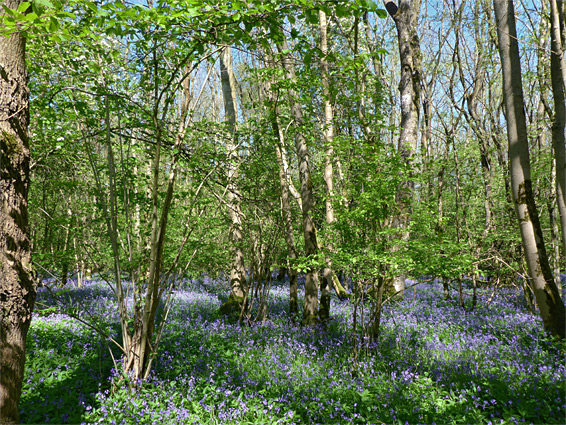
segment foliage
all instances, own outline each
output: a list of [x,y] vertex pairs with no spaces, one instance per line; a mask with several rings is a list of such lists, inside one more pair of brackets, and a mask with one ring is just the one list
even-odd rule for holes
[[[488,196],[478,151],[479,137],[462,117],[459,95],[467,101],[476,69],[437,58],[455,58],[453,30],[461,27],[470,52],[481,31],[470,33],[472,25],[491,26],[489,18],[456,21],[447,7],[437,34],[428,41],[438,52],[422,52],[429,66],[433,115],[429,153],[420,145],[412,169],[400,158],[397,147],[396,65],[383,10],[370,0],[323,2],[312,0],[227,1],[181,0],[147,2],[35,0],[23,3],[15,12],[3,7],[1,37],[17,30],[26,32],[31,111],[32,182],[29,201],[35,266],[41,276],[109,279],[106,291],[97,284],[58,293],[69,301],[63,309],[43,293],[45,305],[38,311],[29,336],[28,380],[24,383],[23,420],[31,422],[164,422],[193,423],[442,422],[559,422],[564,413],[562,353],[542,337],[535,320],[509,290],[500,290],[487,308],[485,287],[475,312],[466,314],[440,298],[437,287],[409,290],[406,302],[384,307],[380,340],[357,359],[357,378],[350,373],[351,304],[338,301],[327,331],[301,329],[288,324],[283,287],[273,289],[270,321],[246,330],[217,318],[218,301],[229,292],[230,240],[226,201],[227,175],[226,129],[216,85],[216,57],[221,46],[233,46],[238,90],[239,187],[243,220],[245,263],[253,280],[275,264],[287,264],[274,146],[281,142],[272,129],[273,102],[266,102],[266,84],[272,87],[289,164],[288,179],[299,187],[294,138],[300,131],[307,140],[315,204],[312,212],[322,250],[317,257],[298,256],[291,266],[301,271],[322,268],[328,259],[356,285],[401,275],[457,278],[474,273],[514,283],[524,267],[507,181],[506,151],[502,139],[498,67],[487,58],[475,61],[488,87],[479,107],[489,139],[486,149],[492,185]],[[116,259],[124,280],[139,298],[129,299],[129,315],[147,287],[154,201],[151,197],[152,168],[160,145],[155,210],[165,204],[167,182],[176,163],[179,171],[168,219],[169,231],[159,247],[163,249],[161,288],[179,289],[151,379],[136,393],[111,386],[120,369],[120,354],[114,352],[117,368],[101,336],[78,325],[68,314],[82,312],[81,298],[110,338],[119,338],[109,275]],[[535,111],[535,98],[546,108],[543,59],[530,74],[529,132],[538,139],[533,154],[533,173],[546,241],[553,233],[552,151],[544,136],[548,122]],[[325,224],[323,106],[317,26],[319,8],[329,15],[330,98],[334,112],[335,224]],[[415,190],[408,230],[395,227],[399,189],[409,183]],[[185,82],[190,85],[191,107],[185,134],[178,133]],[[303,246],[300,209],[292,203],[293,231],[297,247]],[[305,123],[294,127],[289,91],[296,91]],[[291,58],[298,78],[288,80],[280,62],[283,57]],[[485,202],[491,202],[494,226],[486,233]],[[116,220],[117,250],[112,247],[108,237],[111,218]],[[559,249],[553,252],[556,269],[563,265]],[[457,83],[455,64],[464,75]],[[108,164],[113,152],[115,170]]]

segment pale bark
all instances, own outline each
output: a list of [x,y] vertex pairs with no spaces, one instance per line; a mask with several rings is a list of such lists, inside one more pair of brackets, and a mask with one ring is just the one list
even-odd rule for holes
[[526,120],[522,86],[521,69],[513,3],[507,0],[494,0],[494,5],[503,78],[503,90],[509,146],[509,158],[512,192],[516,214],[519,224],[530,283],[533,289],[545,329],[549,333],[562,339],[565,337],[565,310],[551,271],[545,247],[537,209],[534,199],[530,171],[530,162]]
[[[331,103],[330,82],[327,57],[328,53],[327,26],[327,17],[325,11],[319,10],[320,43],[319,46],[321,55],[320,62],[320,68],[323,92],[324,110],[323,130],[325,149],[324,180],[326,185],[325,211],[328,239],[332,239],[332,232],[331,228],[336,220],[332,200],[334,196],[333,169],[333,165],[332,161],[334,154],[333,148],[334,138],[334,112]],[[324,321],[328,319],[330,314],[330,289],[332,286],[332,261],[327,252],[325,258],[325,266],[323,272],[323,279],[321,283],[321,304],[319,314],[320,319]],[[332,241],[326,243],[325,249],[328,251],[332,249]]]
[[226,47],[222,51],[220,57],[221,83],[224,102],[225,118],[231,136],[226,140],[227,159],[227,171],[228,185],[227,196],[228,212],[230,220],[230,235],[232,262],[230,275],[231,289],[229,302],[243,303],[246,290],[246,282],[244,260],[244,254],[242,245],[243,237],[239,189],[237,184],[238,174],[238,164],[239,160],[237,150],[236,132],[237,114],[235,86],[235,77],[232,68],[232,61],[230,47]]
[[[493,205],[492,186],[493,176],[489,146],[490,137],[484,120],[479,110],[479,103],[483,96],[484,88],[484,75],[485,73],[483,51],[481,44],[482,40],[476,40],[476,49],[477,55],[475,59],[473,85],[470,92],[466,93],[465,96],[467,111],[464,116],[475,134],[478,142],[484,190],[484,215],[485,213],[484,230],[482,236],[483,241],[487,236],[495,227],[495,218],[493,214]],[[462,61],[459,50],[459,46],[457,46],[457,54],[459,61],[460,78],[465,88],[465,76],[461,65]]]
[[[174,155],[170,167],[165,197],[160,210],[159,204],[161,161],[161,150],[163,141],[160,114],[164,113],[155,105],[151,116],[155,131],[156,149],[151,167],[152,181],[150,192],[152,200],[151,223],[151,236],[148,242],[149,252],[149,265],[144,284],[134,282],[133,328],[130,332],[128,305],[128,292],[124,290],[121,280],[121,268],[119,260],[119,248],[120,228],[118,228],[115,163],[111,133],[111,121],[109,99],[105,97],[105,115],[107,155],[106,154],[109,178],[109,207],[106,201],[105,186],[101,180],[96,162],[88,149],[90,160],[100,198],[113,253],[116,290],[122,333],[122,345],[116,344],[123,352],[123,371],[135,379],[127,383],[136,386],[139,380],[145,380],[149,374],[153,357],[157,352],[160,335],[165,319],[161,321],[157,329],[157,337],[155,337],[156,317],[158,306],[165,289],[170,295],[172,288],[161,283],[163,252],[169,212],[171,207],[178,168],[179,148],[184,139],[190,98],[188,79],[185,79],[179,127],[173,147]],[[131,251],[122,244],[122,250],[131,256]],[[165,302],[165,312],[170,304],[170,296]],[[89,139],[81,127],[85,141]],[[154,100],[159,98],[156,91]]]
[[302,211],[302,201],[301,196],[299,192],[296,188],[292,180],[291,175],[289,168],[286,150],[285,136],[281,128],[279,128],[280,135],[279,139],[281,150],[281,157],[283,169],[285,173],[286,179],[288,183],[288,188],[290,193],[295,200],[300,210]]
[[566,80],[566,65],[562,41],[565,35],[562,32],[564,28],[560,21],[561,14],[564,21],[564,0],[559,5],[557,0],[550,0],[551,18],[551,76],[555,110],[554,121],[552,127],[552,140],[556,163],[556,197],[561,224],[563,254],[566,255],[566,137],[565,133],[566,123],[566,107],[565,102]]
[[[0,424],[11,424],[19,422],[19,403],[24,372],[26,349],[26,336],[31,322],[36,293],[36,282],[32,274],[30,233],[28,222],[28,192],[30,164],[30,154],[28,133],[29,117],[29,97],[25,61],[25,36],[20,32],[15,32],[7,37],[0,36],[0,313]],[[5,0],[2,5],[11,9],[17,9],[22,0]]]
[[297,271],[292,263],[297,257],[296,247],[294,239],[292,215],[289,192],[289,184],[283,163],[282,146],[281,142],[283,135],[277,117],[277,108],[275,108],[272,120],[272,124],[274,132],[280,141],[275,146],[276,156],[279,168],[279,176],[281,195],[281,204],[285,229],[285,238],[287,246],[288,254],[291,263],[288,269],[290,290],[290,303],[289,312],[291,320],[295,321],[298,315],[298,296]]
[[[401,63],[401,77],[399,85],[401,113],[400,133],[398,144],[398,152],[410,169],[413,169],[413,156],[416,152],[419,126],[421,79],[421,55],[418,35],[416,31],[417,21],[421,4],[421,0],[400,0],[398,7],[392,0],[384,0],[385,7],[395,22],[398,37],[399,55]],[[397,196],[397,213],[393,220],[393,225],[400,229],[400,241],[406,241],[410,237],[407,227],[409,223],[414,186],[413,182],[407,181],[399,190]],[[405,286],[405,276],[399,275],[394,278],[393,285],[395,291],[403,295]],[[400,249],[397,245],[393,249]]]
[[[290,106],[295,128],[295,145],[297,152],[299,167],[299,175],[301,186],[302,212],[305,247],[305,253],[306,257],[313,259],[317,254],[319,250],[316,234],[316,229],[311,215],[311,211],[314,206],[314,200],[311,176],[309,162],[309,153],[307,143],[303,131],[304,122],[302,109],[294,89],[290,88],[289,93]],[[305,298],[303,312],[303,323],[310,325],[315,323],[318,319],[318,296],[319,286],[318,269],[310,267],[306,271],[305,290]],[[296,80],[294,68],[288,57],[283,57],[283,64],[288,78],[292,81]],[[284,45],[280,50],[286,49]]]

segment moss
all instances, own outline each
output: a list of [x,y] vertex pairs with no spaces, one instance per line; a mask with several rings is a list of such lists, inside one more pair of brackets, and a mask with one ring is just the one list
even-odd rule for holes
[[16,136],[16,135],[2,130],[0,137],[0,145],[2,149],[7,156],[11,158],[15,156],[19,155],[23,152],[22,145]]
[[310,316],[303,317],[302,324],[304,326],[313,326],[319,323],[320,321],[318,316],[316,315],[308,315]]
[[348,299],[350,295],[341,284],[338,278],[334,273],[332,276],[333,285],[337,293],[338,299],[343,300]]
[[401,293],[397,293],[397,292],[394,286],[394,279],[392,278],[386,278],[384,282],[384,286],[383,295],[384,299],[391,298],[393,299],[391,300],[399,300],[403,299],[403,294]]
[[219,314],[224,316],[228,316],[230,318],[238,319],[240,315],[244,298],[242,297],[236,297],[230,294],[229,299],[220,306],[219,310]]

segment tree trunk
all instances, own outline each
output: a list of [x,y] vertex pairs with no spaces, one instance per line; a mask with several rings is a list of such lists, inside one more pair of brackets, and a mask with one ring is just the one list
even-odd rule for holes
[[[401,157],[411,171],[413,167],[413,155],[416,153],[419,125],[421,78],[421,56],[419,40],[416,30],[417,20],[422,0],[400,0],[398,7],[392,0],[384,0],[385,7],[396,24],[401,65],[401,76],[399,87],[401,106],[401,118],[398,148]],[[400,240],[405,241],[409,239],[409,232],[407,228],[410,218],[414,184],[410,181],[406,181],[397,193],[397,213],[392,225],[400,229]],[[394,290],[403,296],[405,285],[405,276],[399,275],[394,278],[393,282]],[[399,245],[394,247],[395,251],[400,249]]]
[[537,209],[534,199],[530,171],[530,162],[526,120],[522,86],[521,69],[513,3],[508,0],[494,0],[494,5],[503,78],[503,89],[509,147],[509,157],[512,191],[516,215],[518,219],[529,277],[546,331],[562,340],[565,336],[565,309],[552,275],[545,247]]
[[[474,5],[472,27],[475,34],[473,56],[469,54],[463,58],[461,54],[461,42],[462,38],[459,30],[456,30],[454,51],[461,85],[466,88],[464,95],[466,108],[453,105],[463,113],[466,120],[476,137],[479,146],[480,162],[483,180],[484,198],[484,227],[480,237],[476,237],[475,232],[469,233],[467,238],[472,256],[478,261],[481,257],[485,241],[495,228],[495,216],[493,212],[494,205],[492,192],[493,172],[489,145],[491,138],[486,125],[485,115],[481,109],[485,96],[485,84],[487,72],[485,46],[487,38],[483,26],[480,26],[481,3],[477,1]],[[455,19],[463,20],[462,13],[465,5],[463,2]],[[476,263],[474,267],[473,278],[474,284],[477,277],[478,267]],[[469,74],[473,75],[473,82],[469,83],[468,78]],[[467,65],[468,60],[473,64]],[[466,68],[468,75],[464,72]]]
[[564,22],[560,22],[560,15],[564,21],[564,0],[558,4],[557,0],[550,0],[551,10],[551,72],[552,88],[555,108],[554,121],[552,127],[552,139],[556,162],[556,195],[562,230],[562,242],[563,254],[566,255],[566,138],[565,134],[566,122],[566,109],[565,100],[566,78],[566,65],[562,43],[565,36],[564,31]]
[[[28,133],[29,117],[29,96],[25,63],[25,36],[20,32],[14,32],[8,37],[0,37],[0,249],[0,422],[4,424],[19,423],[19,403],[24,373],[27,333],[31,322],[36,293],[36,282],[32,274],[31,253],[28,219],[28,195],[30,154]],[[6,0],[2,5],[11,9],[17,9],[22,0]]]
[[[297,270],[292,262],[297,258],[296,249],[294,239],[292,217],[291,207],[289,197],[289,187],[286,175],[283,166],[281,150],[283,148],[278,143],[275,148],[276,152],[277,160],[279,167],[279,174],[281,193],[281,198],[283,217],[285,228],[285,239],[287,244],[288,256],[291,261],[288,269],[289,277],[290,298],[289,311],[291,320],[295,321],[298,315],[298,299]],[[283,137],[275,116],[273,119],[274,132],[280,136],[278,137]],[[284,271],[282,268],[279,272]]]
[[73,217],[72,210],[68,206],[67,213],[69,220],[65,230],[65,236],[63,248],[62,259],[62,275],[61,282],[64,287],[68,282],[70,257],[68,253],[71,236],[71,229],[73,225]]
[[228,212],[230,220],[230,234],[232,261],[230,276],[231,289],[230,296],[222,311],[228,312],[230,304],[238,308],[238,314],[245,296],[246,288],[246,283],[243,246],[242,248],[243,235],[241,218],[240,197],[237,181],[238,175],[238,159],[236,136],[237,108],[236,108],[235,79],[232,68],[232,61],[230,47],[225,47],[220,56],[221,82],[225,111],[225,117],[230,133],[230,137],[226,143],[227,156],[227,169],[228,185],[227,196]]
[[556,171],[555,161],[551,161],[551,186],[550,195],[547,200],[547,207],[549,216],[552,254],[552,267],[555,283],[559,289],[559,293],[562,297],[561,289],[561,264],[560,247],[561,245],[555,204],[556,194]]
[[[304,121],[302,109],[294,89],[290,88],[289,91],[291,114],[294,120],[295,132],[295,143],[299,165],[299,175],[301,186],[302,211],[305,247],[305,255],[314,260],[319,250],[316,234],[316,229],[311,216],[311,211],[314,206],[314,198],[309,163],[309,154],[305,136],[302,129]],[[318,271],[316,267],[309,267],[306,272],[305,291],[305,298],[303,312],[303,323],[307,325],[313,325],[318,319],[318,296],[319,284]],[[294,81],[296,80],[293,66],[290,62],[287,57],[283,57],[283,64],[289,80]]]
[[293,262],[297,257],[296,247],[294,237],[292,212],[290,198],[290,177],[287,171],[287,165],[284,159],[284,135],[279,121],[277,101],[271,83],[267,88],[267,92],[270,103],[269,106],[273,131],[277,141],[275,145],[275,150],[279,173],[279,179],[281,194],[281,206],[285,231],[285,238],[287,246],[288,258],[291,260],[288,269],[281,267],[276,280],[283,280],[287,270],[289,274],[289,281],[290,296],[289,313],[290,317],[293,322],[298,318],[298,295],[297,270]]
[[332,250],[332,226],[335,221],[334,210],[332,200],[334,194],[333,171],[333,165],[332,160],[334,153],[333,149],[334,137],[334,113],[331,102],[330,86],[330,82],[327,57],[328,53],[327,26],[327,20],[326,13],[320,9],[319,14],[320,38],[320,68],[322,84],[324,104],[324,113],[323,128],[325,151],[324,180],[326,184],[325,211],[325,215],[327,227],[327,235],[325,263],[325,267],[323,271],[323,279],[321,283],[321,302],[319,314],[319,318],[323,321],[328,320],[330,316],[330,289],[333,283],[332,261],[328,253]]

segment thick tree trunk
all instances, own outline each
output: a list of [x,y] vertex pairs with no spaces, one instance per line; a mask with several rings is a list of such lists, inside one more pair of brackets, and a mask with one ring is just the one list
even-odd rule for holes
[[[25,63],[25,35],[17,31],[8,37],[0,37],[0,424],[19,423],[19,403],[24,373],[26,349],[26,337],[31,321],[36,294],[36,283],[32,273],[27,201],[28,195],[30,154],[28,134],[29,116],[29,96]],[[21,0],[5,0],[3,6],[16,10],[22,2]]]
[[227,196],[228,212],[230,220],[230,233],[232,260],[230,276],[231,288],[230,297],[223,311],[227,309],[229,302],[240,307],[244,299],[246,291],[246,283],[243,246],[242,248],[243,234],[241,218],[240,197],[237,181],[238,175],[238,159],[236,136],[237,108],[236,109],[235,79],[232,68],[232,61],[230,47],[225,47],[220,56],[221,81],[225,112],[225,118],[231,135],[226,144],[227,156],[227,169],[228,185]]
[[522,86],[521,69],[513,3],[508,0],[494,0],[494,5],[503,78],[503,89],[509,146],[509,159],[513,200],[520,228],[529,277],[546,331],[562,340],[565,336],[566,322],[564,305],[559,295],[549,264],[533,193],[530,171],[530,162],[526,120]]
[[[419,125],[421,79],[421,56],[419,40],[416,30],[417,21],[421,4],[421,0],[400,0],[398,7],[392,0],[384,0],[385,7],[396,24],[401,65],[401,77],[399,85],[401,112],[400,134],[398,144],[398,149],[401,156],[410,169],[413,169],[413,155],[416,153]],[[409,239],[409,233],[407,227],[409,223],[414,186],[413,182],[407,181],[399,190],[397,196],[397,205],[398,211],[393,220],[393,225],[400,229],[400,240],[405,241]],[[393,283],[394,290],[402,295],[405,287],[405,276],[399,275],[394,278]],[[393,249],[400,249],[397,245]]]
[[556,196],[560,218],[562,231],[562,240],[563,254],[566,255],[566,137],[565,133],[566,123],[566,107],[565,102],[566,80],[566,65],[562,43],[565,36],[563,32],[565,23],[560,21],[560,15],[564,21],[565,6],[562,0],[559,5],[557,0],[550,0],[551,18],[551,71],[552,89],[554,98],[555,110],[554,120],[552,128],[552,139],[556,162]]
[[[316,234],[316,229],[311,216],[311,211],[314,206],[314,198],[309,163],[309,156],[307,144],[303,131],[304,120],[301,106],[294,90],[290,87],[289,92],[291,114],[294,120],[295,132],[295,145],[297,153],[299,165],[299,176],[301,187],[302,210],[305,248],[305,255],[313,259],[317,254],[319,250]],[[317,268],[307,268],[305,287],[305,298],[303,312],[303,323],[307,325],[314,324],[318,319],[318,301],[319,281]],[[296,80],[293,66],[287,57],[283,57],[283,64],[288,78],[292,81]]]

